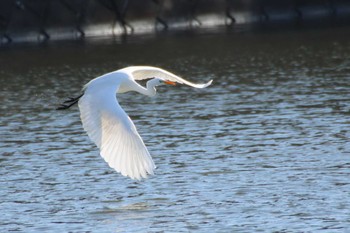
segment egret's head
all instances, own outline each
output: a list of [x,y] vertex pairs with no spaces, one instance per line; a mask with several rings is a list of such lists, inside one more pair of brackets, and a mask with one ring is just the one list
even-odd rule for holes
[[155,87],[156,86],[167,84],[168,85],[176,85],[176,83],[172,81],[165,80],[157,78],[153,78],[153,79],[149,81],[149,85],[150,84]]

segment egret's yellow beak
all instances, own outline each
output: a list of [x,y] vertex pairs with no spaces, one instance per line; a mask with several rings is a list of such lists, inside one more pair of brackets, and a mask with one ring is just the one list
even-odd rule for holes
[[175,86],[176,84],[176,82],[165,80],[164,83],[166,84]]

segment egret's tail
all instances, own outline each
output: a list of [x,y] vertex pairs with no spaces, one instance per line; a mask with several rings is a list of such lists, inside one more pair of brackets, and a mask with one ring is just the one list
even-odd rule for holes
[[72,106],[78,102],[80,98],[85,94],[83,92],[82,94],[76,97],[71,97],[67,100],[63,102],[60,106],[55,109],[57,110],[62,110],[70,108]]

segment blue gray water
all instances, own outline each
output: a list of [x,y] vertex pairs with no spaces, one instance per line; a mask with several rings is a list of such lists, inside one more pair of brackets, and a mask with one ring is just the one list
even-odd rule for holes
[[[179,35],[174,37],[165,35],[124,41],[106,39],[79,43],[61,43],[42,46],[27,46],[4,48],[0,50],[1,121],[0,162],[0,232],[266,232],[350,232],[350,226],[350,36],[348,28],[304,31],[226,33],[210,35]],[[213,85],[206,89],[198,90],[185,86],[159,87],[157,97],[149,98],[136,93],[129,93],[118,97],[121,103],[134,121],[157,165],[156,174],[144,181],[134,181],[115,172],[104,162],[82,128],[77,107],[64,111],[54,111],[55,107],[66,97],[78,94],[82,85],[98,75],[126,66],[142,64],[162,67],[193,81],[202,82],[214,79]]]

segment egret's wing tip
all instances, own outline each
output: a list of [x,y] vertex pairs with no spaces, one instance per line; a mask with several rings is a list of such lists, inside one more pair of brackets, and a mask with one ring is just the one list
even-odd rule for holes
[[207,87],[212,84],[213,80],[208,81],[205,85],[205,87]]
[[202,84],[198,87],[200,88],[205,88],[211,85],[213,81],[214,80],[211,80],[207,82],[208,83]]

